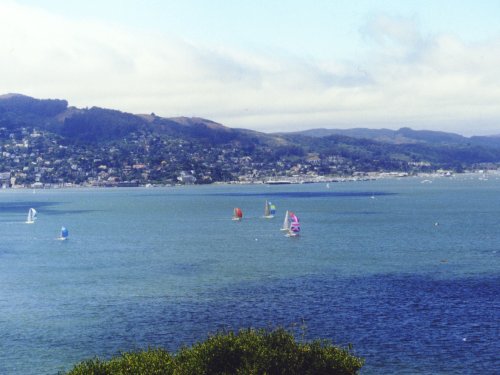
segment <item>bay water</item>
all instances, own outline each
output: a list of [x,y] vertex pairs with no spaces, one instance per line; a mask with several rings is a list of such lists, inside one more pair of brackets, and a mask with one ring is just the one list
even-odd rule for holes
[[[0,374],[53,374],[71,369],[74,363],[97,356],[106,359],[125,351],[162,347],[172,351],[206,338],[209,333],[246,327],[271,328],[281,326],[293,330],[299,339],[325,338],[343,347],[351,343],[355,354],[366,359],[363,374],[452,374],[493,373],[500,368],[500,294],[500,180],[491,178],[487,181],[468,176],[434,179],[429,184],[413,178],[322,184],[284,185],[231,185],[152,188],[21,190],[0,190]],[[286,209],[297,213],[303,229],[299,238],[287,238],[280,230]],[[263,219],[265,199],[278,206],[275,219]],[[36,224],[24,224],[30,206],[39,211]],[[241,207],[244,217],[240,223],[230,220],[234,207]],[[69,229],[68,241],[57,240],[62,225]]]

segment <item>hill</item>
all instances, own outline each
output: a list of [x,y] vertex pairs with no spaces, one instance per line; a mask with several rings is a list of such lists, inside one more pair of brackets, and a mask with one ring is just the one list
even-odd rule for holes
[[356,138],[364,139],[368,139],[384,143],[403,144],[426,143],[440,145],[464,145],[468,144],[473,145],[493,147],[500,147],[500,136],[474,136],[469,138],[458,134],[438,131],[415,130],[405,127],[398,130],[357,128],[349,129],[313,129],[292,133],[294,134],[320,138],[335,135],[339,135]]
[[182,117],[164,118],[154,114],[140,115],[96,107],[82,109],[68,106],[67,100],[53,99],[37,99],[18,94],[0,95],[0,170],[4,183],[19,185],[75,183],[79,184],[106,185],[189,182],[204,183],[239,180],[251,181],[294,176],[350,176],[355,173],[397,171],[412,173],[433,171],[442,168],[460,171],[483,163],[500,163],[500,137],[464,137],[458,134],[429,131],[418,131],[407,128],[397,130],[379,129],[318,129],[295,133],[270,134],[244,129],[231,128],[207,119]]

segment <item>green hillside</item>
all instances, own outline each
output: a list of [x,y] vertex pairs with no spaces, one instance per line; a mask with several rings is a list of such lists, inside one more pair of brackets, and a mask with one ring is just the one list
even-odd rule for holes
[[350,176],[355,173],[395,171],[413,173],[449,169],[457,172],[486,163],[500,163],[500,137],[464,137],[458,134],[428,131],[416,131],[405,127],[396,131],[382,129],[314,130],[296,133],[269,134],[245,129],[230,128],[207,119],[182,117],[164,118],[154,114],[138,115],[96,107],[81,109],[69,106],[66,100],[50,99],[37,99],[17,94],[0,95],[0,172],[15,179],[14,185],[27,186],[34,184],[56,184],[69,183],[112,186],[123,184],[178,183],[180,176],[192,176],[190,182],[203,183],[240,180],[249,181],[263,181],[274,178],[305,175],[310,176]]

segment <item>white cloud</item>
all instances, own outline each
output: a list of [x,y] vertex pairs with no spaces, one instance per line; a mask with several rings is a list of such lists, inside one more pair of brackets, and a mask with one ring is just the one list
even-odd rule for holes
[[246,127],[266,131],[289,130],[314,127],[357,126],[436,128],[469,134],[494,132],[500,118],[500,39],[493,39],[479,44],[465,44],[452,35],[422,36],[414,20],[381,16],[372,18],[362,30],[368,37],[364,60],[352,62],[313,60],[292,54],[238,50],[216,45],[200,45],[194,42],[92,21],[73,21],[44,11],[7,2],[0,4],[0,70],[2,74],[0,93],[17,92],[41,98],[62,98],[79,107],[96,105],[136,113],[154,112],[163,116],[203,116],[233,127]]

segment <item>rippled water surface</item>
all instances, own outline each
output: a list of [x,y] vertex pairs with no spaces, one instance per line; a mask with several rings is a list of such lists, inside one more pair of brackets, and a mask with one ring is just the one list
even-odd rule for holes
[[[54,374],[95,355],[105,359],[122,351],[161,346],[172,350],[205,338],[208,332],[243,327],[289,327],[305,338],[327,338],[340,345],[352,343],[356,354],[365,358],[364,374],[431,374],[492,373],[499,368],[500,271],[500,180],[482,181],[462,177],[435,179],[432,184],[423,184],[416,178],[330,184],[329,190],[324,184],[263,186],[206,186],[148,189],[0,191],[0,374]],[[301,238],[287,238],[279,231],[285,210],[295,211],[302,223]],[[271,220],[262,218],[266,198],[278,207],[277,217]],[[39,212],[36,224],[24,224],[30,206]],[[245,218],[240,222],[231,221],[233,207],[241,207]],[[62,225],[69,229],[70,241],[55,240]]]

